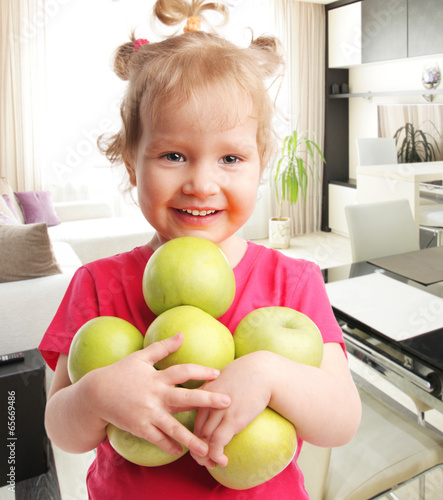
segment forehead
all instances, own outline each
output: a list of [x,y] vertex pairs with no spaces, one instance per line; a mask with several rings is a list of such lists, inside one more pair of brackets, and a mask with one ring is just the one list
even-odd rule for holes
[[164,113],[161,113],[156,122],[156,126],[143,125],[145,141],[152,147],[177,147],[181,145],[213,147],[223,149],[228,146],[257,151],[257,120],[247,117],[239,119],[228,116],[221,118],[215,106],[209,113],[202,115],[194,114],[192,106],[185,104],[177,107],[170,105],[164,108]]
[[155,128],[165,114],[185,116],[188,123],[192,123],[194,128],[199,127],[206,131],[228,130],[257,118],[252,97],[247,92],[232,85],[228,88],[202,85],[186,93],[177,92],[173,95],[163,96],[150,106],[142,106],[142,117],[143,125]]

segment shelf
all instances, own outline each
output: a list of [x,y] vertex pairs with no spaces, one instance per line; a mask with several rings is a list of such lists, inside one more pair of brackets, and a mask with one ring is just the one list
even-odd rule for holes
[[403,96],[420,95],[429,102],[432,101],[435,95],[443,95],[443,89],[437,90],[427,90],[422,90],[395,91],[366,92],[362,93],[331,94],[329,94],[329,99],[341,99],[358,98],[362,98],[366,100],[370,100],[374,97],[384,97]]
[[332,180],[334,179],[329,180],[329,184],[331,184],[354,189],[357,187],[356,179],[348,178],[350,179],[342,180]]

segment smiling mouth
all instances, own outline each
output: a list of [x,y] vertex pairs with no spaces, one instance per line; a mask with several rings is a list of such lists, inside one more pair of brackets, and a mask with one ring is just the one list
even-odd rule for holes
[[187,209],[176,209],[181,213],[196,216],[204,216],[211,215],[218,212],[217,210],[205,210]]

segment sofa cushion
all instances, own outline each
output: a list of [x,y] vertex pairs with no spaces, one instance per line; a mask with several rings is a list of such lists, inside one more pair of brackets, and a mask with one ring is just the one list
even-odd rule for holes
[[104,201],[83,200],[81,201],[76,201],[58,202],[54,203],[54,207],[58,216],[62,222],[84,220],[113,217],[113,211],[111,205]]
[[8,208],[13,215],[13,217],[18,221],[16,222],[21,222],[20,218],[15,208],[13,201],[9,195],[7,194],[3,194],[2,197]]
[[19,223],[16,218],[12,217],[1,211],[0,212],[0,224],[18,225]]
[[6,195],[1,195],[0,198],[0,213],[9,218],[13,221],[17,219],[16,218],[15,214],[11,210],[6,202],[5,196],[10,196]]
[[15,211],[19,217],[20,222],[24,224],[24,218],[19,204],[17,200],[14,195],[14,193],[7,179],[3,177],[0,177],[0,195],[8,195],[14,207]]
[[60,225],[47,228],[52,242],[63,241],[69,243],[83,264],[102,258],[107,257],[131,250],[135,247],[144,245],[152,239],[155,231],[142,216],[134,217],[129,216],[125,217],[111,217],[76,221],[64,222]]
[[44,222],[49,226],[52,226],[60,224],[60,219],[56,213],[52,201],[50,191],[26,191],[24,192],[16,192],[15,195],[19,202],[24,218],[26,224]]
[[52,275],[61,273],[61,270],[55,258],[52,246],[45,223],[39,223],[26,225],[22,224],[16,225],[0,224],[0,283],[29,279]]

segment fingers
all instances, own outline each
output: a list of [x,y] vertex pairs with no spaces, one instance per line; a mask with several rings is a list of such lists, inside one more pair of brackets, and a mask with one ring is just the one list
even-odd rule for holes
[[173,388],[169,392],[165,400],[165,403],[172,413],[178,411],[184,411],[192,409],[205,408],[224,409],[229,407],[231,403],[230,397],[221,393],[213,393],[197,389]]
[[209,448],[208,459],[209,459],[223,467],[227,465],[228,461],[227,457],[224,454],[224,448],[231,440],[234,434],[232,423],[230,424],[225,411],[211,411],[207,410],[207,419],[203,412],[200,418],[196,420],[194,432],[204,441],[208,444]]
[[213,437],[209,445],[209,450],[208,457],[218,464],[224,468],[228,463],[228,459],[224,452],[224,448],[231,440],[234,434],[227,429],[223,429],[219,428],[213,435]]
[[[157,423],[157,427],[165,436],[154,443],[166,451],[172,448],[170,438],[176,442],[175,444],[179,447],[181,453],[181,447],[176,443],[180,443],[187,448],[194,454],[200,457],[205,456],[208,452],[208,445],[196,436],[171,415],[165,412],[160,420]],[[175,447],[175,451],[179,448]]]
[[233,436],[233,432],[228,430],[233,426],[227,425],[224,419],[227,413],[223,411],[216,411],[203,408],[199,410],[194,427],[194,434],[208,444],[209,448],[207,457],[192,456],[198,463],[209,468],[213,468],[216,463],[223,467],[227,465],[228,459],[224,453],[224,447],[229,443]]
[[148,346],[141,351],[143,355],[147,357],[148,362],[153,365],[160,360],[164,358],[170,354],[178,350],[182,344],[184,339],[184,335],[181,331],[174,335],[174,336],[164,340],[156,342]]
[[168,394],[168,398],[166,401],[170,408],[185,409],[189,409],[201,407],[207,407],[224,409],[229,406],[231,402],[231,398],[225,394],[211,392],[203,389],[188,389],[177,387],[176,386],[190,380],[214,380],[220,375],[220,371],[213,368],[194,364],[184,364],[172,366],[164,370],[157,372],[158,377],[161,377],[164,383],[173,388]]
[[148,430],[144,433],[143,438],[156,445],[163,450],[168,453],[176,456],[180,455],[183,451],[182,446],[167,435],[159,429],[151,425]]
[[[207,436],[203,437],[201,433],[201,429],[204,424],[209,416],[209,410],[205,408],[201,408],[198,412],[197,417],[194,424],[194,434],[205,442],[208,442]],[[210,469],[215,468],[215,462],[210,459],[208,455],[204,456],[200,456],[196,455],[191,452],[191,454],[196,461],[199,465],[204,466]]]
[[209,469],[211,469],[215,468],[215,462],[207,456],[201,457],[191,452],[191,455],[197,463],[201,466],[203,466]]
[[[210,381],[214,380],[220,375],[220,371],[214,368],[191,363],[172,366],[162,371],[165,382],[171,385],[180,385],[190,380],[205,381]],[[137,353],[138,355],[142,353],[143,359],[153,366],[159,361],[179,349],[183,342],[184,336],[183,332],[179,332],[172,337],[152,344]]]
[[[203,464],[211,467],[215,466],[213,458],[208,456],[209,449],[208,440],[193,433],[174,418],[170,412],[181,411],[193,408],[223,410],[230,406],[232,400],[228,395],[209,391],[204,389],[184,389],[176,386],[190,380],[214,381],[220,374],[220,370],[195,364],[184,364],[169,367],[163,370],[151,370],[151,388],[156,388],[152,395],[159,399],[158,411],[150,414],[148,427],[141,431],[144,438],[155,444],[165,451],[174,455],[182,454],[182,445],[189,449],[192,455]],[[183,342],[184,337],[183,333],[177,333],[173,337],[157,342],[134,354],[139,355],[139,360],[153,366],[160,360],[179,349]],[[227,459],[223,454],[223,446],[219,445],[213,454],[220,465],[226,465]]]
[[190,380],[197,380],[201,381],[214,380],[220,375],[220,371],[214,368],[191,363],[187,364],[183,364],[171,366],[163,371],[165,382],[176,385],[181,384]]

